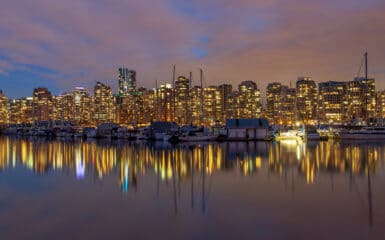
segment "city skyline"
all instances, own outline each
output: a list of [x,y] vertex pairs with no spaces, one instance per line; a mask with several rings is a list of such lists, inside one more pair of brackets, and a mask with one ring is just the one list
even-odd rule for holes
[[136,71],[125,68],[118,68],[119,75],[116,80],[119,84],[119,89],[115,91],[108,85],[98,81],[94,86],[92,94],[84,87],[75,87],[71,90],[58,95],[52,94],[48,88],[44,87],[34,88],[32,97],[25,97],[16,99],[8,98],[0,89],[0,124],[31,123],[37,123],[43,121],[69,121],[79,126],[97,126],[104,123],[115,123],[127,126],[146,125],[154,121],[172,121],[182,125],[191,124],[211,126],[218,124],[227,124],[227,119],[238,118],[266,118],[271,125],[288,126],[330,124],[346,124],[350,123],[359,124],[382,124],[385,116],[385,90],[376,90],[376,83],[374,78],[357,77],[350,81],[343,82],[331,81],[317,83],[310,77],[298,77],[295,86],[288,86],[279,82],[270,82],[266,88],[267,95],[265,100],[261,98],[261,90],[256,82],[249,80],[243,81],[235,88],[230,84],[213,85],[206,87],[192,85],[190,72],[189,78],[179,75],[172,84],[161,84],[151,89],[137,87],[136,76]]
[[[39,1],[14,2],[6,0],[0,12],[0,87],[11,99],[27,95],[34,87],[47,86],[55,95],[77,83],[89,89],[98,81],[111,85],[113,89],[117,89],[116,70],[122,64],[138,72],[137,81],[147,88],[154,86],[155,81],[162,82],[170,82],[172,77],[172,66],[176,64],[178,76],[193,71],[195,76],[199,68],[204,68],[207,86],[222,82],[236,85],[245,80],[256,81],[264,96],[264,90],[269,82],[281,82],[287,85],[295,81],[297,76],[311,76],[316,82],[337,81],[349,81],[355,77],[360,64],[362,52],[369,51],[369,77],[378,79],[377,89],[385,89],[384,51],[385,30],[383,26],[385,3],[378,0],[364,1],[340,1],[336,3],[332,1],[310,2],[302,0],[292,1],[271,1],[260,3],[246,0],[235,3],[214,0],[209,2],[182,3],[178,1],[143,1],[139,3],[115,1],[71,1],[66,3]],[[149,16],[158,16],[156,20]]]

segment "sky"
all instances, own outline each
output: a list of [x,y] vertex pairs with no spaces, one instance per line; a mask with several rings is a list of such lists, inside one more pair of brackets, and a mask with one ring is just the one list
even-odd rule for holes
[[369,77],[375,77],[377,90],[385,90],[385,1],[381,0],[242,0],[135,0],[2,0],[0,11],[0,88],[11,98],[31,96],[34,87],[43,86],[48,87],[54,95],[69,90],[82,85],[91,91],[97,80],[110,85],[117,91],[118,68],[122,66],[137,70],[137,85],[152,88],[156,84],[172,82],[172,66],[176,64],[176,74],[188,76],[193,71],[193,82],[198,84],[199,68],[203,68],[205,85],[218,85],[224,83],[236,85],[245,80],[253,80],[264,93],[268,82],[281,82],[293,86],[299,76],[311,76],[316,82],[352,80],[357,75],[364,52],[368,51]]

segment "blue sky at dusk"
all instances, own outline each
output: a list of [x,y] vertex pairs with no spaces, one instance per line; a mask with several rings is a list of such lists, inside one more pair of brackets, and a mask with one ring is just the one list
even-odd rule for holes
[[359,1],[355,0],[326,1],[298,0],[268,0],[264,1],[246,0],[233,1],[227,0],[186,1],[172,0],[144,0],[140,1],[122,0],[69,0],[65,1],[53,0],[3,0],[0,10],[0,88],[11,98],[31,95],[34,87],[46,86],[55,94],[80,86],[86,86],[90,91],[97,80],[106,83],[116,89],[118,68],[124,66],[136,70],[138,86],[154,87],[155,83],[170,82],[172,65],[176,65],[177,75],[187,75],[191,70],[197,79],[199,67],[204,69],[206,84],[230,83],[235,85],[244,80],[254,80],[263,92],[268,82],[294,83],[298,76],[310,76],[318,82],[331,80],[342,81],[350,80],[356,75],[363,53],[369,51],[369,76],[375,78],[378,91],[385,88],[385,2],[378,0]]

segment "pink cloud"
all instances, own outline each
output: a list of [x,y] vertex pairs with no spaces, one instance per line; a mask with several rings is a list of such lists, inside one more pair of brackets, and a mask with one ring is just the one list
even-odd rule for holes
[[[370,75],[376,78],[378,89],[385,88],[384,80],[385,50],[385,18],[384,14],[385,4],[380,1],[321,1],[283,1],[273,0],[261,2],[248,0],[236,1],[195,1],[188,6],[197,12],[191,15],[186,14],[172,6],[173,1],[149,0],[139,1],[62,1],[7,1],[0,10],[0,29],[10,34],[0,35],[0,51],[8,57],[13,64],[32,64],[55,70],[59,76],[52,78],[63,87],[72,87],[74,83],[93,84],[96,80],[107,81],[111,84],[116,84],[117,68],[123,65],[137,70],[139,85],[153,87],[155,80],[168,81],[171,75],[170,70],[173,64],[177,65],[178,74],[186,74],[190,71],[195,71],[200,67],[204,68],[208,84],[218,84],[224,82],[236,84],[245,79],[255,80],[262,89],[270,81],[294,82],[299,75],[309,75],[318,81],[336,80],[343,81],[349,80],[356,74],[363,51],[368,51],[370,58]],[[207,56],[198,59],[190,53],[195,46],[207,50]],[[207,35],[208,41],[200,42],[198,38]]]

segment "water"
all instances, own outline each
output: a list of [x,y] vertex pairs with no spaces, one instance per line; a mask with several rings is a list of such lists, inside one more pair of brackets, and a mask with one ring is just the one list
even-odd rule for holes
[[22,139],[1,137],[0,142],[0,239],[7,239],[385,239],[385,143],[348,142],[280,143],[251,142],[247,143],[219,143],[180,145],[136,143],[121,141],[63,141],[39,139]]

